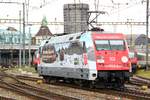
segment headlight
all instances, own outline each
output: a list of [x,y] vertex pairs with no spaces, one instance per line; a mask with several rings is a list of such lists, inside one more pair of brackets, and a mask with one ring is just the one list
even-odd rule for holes
[[128,58],[125,56],[124,55],[121,59],[121,60],[123,63],[127,63],[128,62]]

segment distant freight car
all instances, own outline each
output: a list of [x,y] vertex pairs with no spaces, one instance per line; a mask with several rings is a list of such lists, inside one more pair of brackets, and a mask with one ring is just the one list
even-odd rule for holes
[[73,82],[84,85],[87,84],[90,86],[99,87],[103,86],[106,87],[123,87],[125,82],[129,80],[131,69],[131,64],[128,56],[129,52],[127,43],[123,34],[119,33],[105,33],[98,31],[87,31],[87,32],[71,34],[62,35],[58,36],[53,36],[43,44],[41,45],[39,49],[40,57],[40,64],[38,64],[38,71],[39,75],[44,77],[43,78],[47,81],[54,80],[59,80],[59,79]]

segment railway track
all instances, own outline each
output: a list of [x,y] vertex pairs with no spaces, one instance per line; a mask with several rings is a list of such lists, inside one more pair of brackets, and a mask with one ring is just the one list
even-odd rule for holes
[[0,96],[0,100],[16,100],[11,98]]
[[118,94],[128,96],[130,98],[141,100],[150,100],[150,93],[145,92],[141,91],[137,90],[139,89],[133,88],[129,88],[127,87],[123,90],[125,91],[114,91]]
[[51,99],[58,100],[77,100],[77,99],[70,97],[65,96],[52,93],[46,90],[32,86],[27,84],[20,81],[15,77],[11,75],[7,74],[3,72],[1,72],[0,75],[0,87],[3,88],[11,90],[19,93],[23,95],[25,95],[34,99],[43,100],[53,100]]
[[149,87],[150,87],[150,79],[138,76],[135,76],[130,79],[130,84],[138,85],[141,86],[145,85]]
[[[102,93],[86,89],[87,88],[81,88],[72,84],[70,84],[59,82],[61,83],[57,83],[49,84],[50,85],[44,84],[48,86],[47,88],[50,88],[49,91],[53,90],[57,93],[59,93],[65,95],[70,95],[79,99],[84,100],[88,100],[86,99],[91,100],[100,100],[98,99],[103,100],[107,100],[105,99],[110,100],[115,100],[116,97],[111,95],[107,95]],[[25,80],[25,82],[34,81],[41,80],[42,78],[33,77],[21,75],[16,75],[16,77],[22,80]],[[43,83],[42,85],[44,85]]]
[[[89,95],[89,92],[86,91],[82,89],[79,89],[79,86],[78,88],[74,88],[74,86],[72,89],[72,86],[68,84],[58,83],[52,83],[54,84],[50,84],[50,86],[47,86],[51,89],[49,90],[54,90],[55,92],[63,94],[64,93],[66,94],[64,95],[68,95],[68,94],[65,93],[69,93],[70,96],[71,94],[74,98],[75,97],[82,100],[88,100],[85,98],[88,98],[90,100],[89,98],[91,98],[91,97],[95,99],[92,100],[98,100],[96,98],[100,98],[102,100],[106,100],[107,97],[97,94],[99,93],[94,93],[93,95],[93,93]],[[31,77],[20,75],[15,76],[22,80],[33,81],[41,80],[41,78]],[[59,92],[60,89],[61,92]],[[45,85],[47,85],[46,83]]]
[[[139,89],[131,87],[126,86],[124,90],[125,91],[121,91],[106,89],[101,89],[103,90],[99,89],[91,89],[84,87],[81,88],[81,87],[64,83],[54,83],[54,85],[57,85],[62,86],[60,85],[65,86],[69,87],[68,86],[70,87],[83,89],[88,91],[92,91],[106,94],[111,95],[117,95],[115,96],[119,95],[120,96],[129,98],[134,99],[135,99],[150,100],[150,93],[144,92],[145,91],[140,91]],[[41,80],[41,78],[29,77],[30,76],[17,75],[16,77],[20,78],[21,79],[33,81],[37,80]]]

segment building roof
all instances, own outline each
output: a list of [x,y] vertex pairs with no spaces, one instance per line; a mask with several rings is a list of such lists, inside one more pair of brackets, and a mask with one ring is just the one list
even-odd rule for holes
[[126,39],[129,45],[130,43],[131,45],[131,42],[135,43],[135,40],[141,35],[137,34],[131,34],[133,35],[129,34],[126,34]]
[[9,31],[13,31],[18,32],[16,31],[18,30],[13,27],[9,27],[5,30]]
[[[140,35],[140,36],[136,38],[135,43],[135,45],[146,45],[147,41],[146,43],[146,38],[147,36],[143,34]],[[150,38],[148,38],[148,43],[150,43]]]
[[51,36],[52,34],[49,29],[47,25],[48,23],[45,16],[44,16],[42,20],[41,26],[38,32],[35,36]]
[[35,36],[51,36],[52,34],[47,26],[41,26],[38,32]]

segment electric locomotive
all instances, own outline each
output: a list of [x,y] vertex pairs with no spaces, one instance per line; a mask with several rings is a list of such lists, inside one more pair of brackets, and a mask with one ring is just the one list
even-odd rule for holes
[[100,86],[109,87],[120,87],[124,86],[124,83],[129,80],[131,69],[131,64],[128,56],[129,52],[127,43],[123,34],[119,33],[106,33],[99,31],[87,31],[85,32],[72,34],[68,34],[56,36],[53,36],[46,41],[45,42],[45,43],[41,45],[39,49],[40,57],[40,64],[38,64],[38,72],[40,76],[44,76],[42,77],[47,81],[54,80],[52,79],[58,80],[60,79],[69,81],[84,85],[88,85],[93,87],[102,87]]

